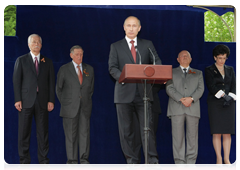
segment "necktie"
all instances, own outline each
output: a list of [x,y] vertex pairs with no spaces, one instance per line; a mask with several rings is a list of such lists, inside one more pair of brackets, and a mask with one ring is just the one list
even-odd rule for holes
[[36,56],[35,58],[35,67],[37,75],[38,75],[38,60]]
[[[38,60],[36,56],[35,58],[35,67],[37,75],[38,75]],[[37,93],[38,91],[38,85],[37,87]]]
[[185,78],[187,74],[186,70],[188,69],[184,68],[183,71],[184,69]]
[[131,51],[135,64],[136,62],[136,51],[134,45],[134,41],[132,40],[129,42],[133,45],[131,47]]
[[82,84],[83,78],[81,70],[79,65],[77,66],[78,70],[78,76],[80,84]]

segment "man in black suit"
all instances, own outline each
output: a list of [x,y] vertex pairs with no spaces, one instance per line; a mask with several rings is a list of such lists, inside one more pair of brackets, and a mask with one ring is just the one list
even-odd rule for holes
[[18,140],[18,150],[21,164],[29,164],[31,161],[29,151],[29,149],[31,130],[32,119],[34,115],[36,124],[38,145],[38,157],[39,163],[44,164],[48,164],[49,160],[47,156],[49,150],[48,133],[48,113],[54,109],[55,95],[55,78],[54,69],[53,65],[52,60],[40,54],[40,52],[42,45],[42,40],[40,36],[36,34],[31,34],[28,39],[28,45],[30,49],[30,53],[26,54],[22,56],[18,57],[15,63],[13,77],[13,81],[15,100],[15,108],[19,111]]
[[66,150],[68,159],[67,164],[78,164],[78,147],[79,149],[80,164],[89,164],[88,156],[89,158],[90,138],[90,119],[92,108],[92,97],[94,89],[94,72],[93,67],[85,63],[82,63],[83,55],[83,50],[81,46],[75,45],[70,50],[70,54],[72,61],[62,66],[59,70],[57,77],[56,93],[59,100],[61,104],[60,116],[63,117],[63,126],[66,140]]
[[[149,50],[149,48],[152,50],[155,56],[156,64],[161,64],[161,60],[159,58],[152,42],[148,40],[137,38],[137,35],[141,28],[140,20],[136,17],[130,16],[125,21],[123,26],[126,34],[125,38],[115,43],[111,44],[111,47],[109,57],[109,71],[112,76],[116,81],[115,87],[114,102],[116,105],[117,110],[119,131],[121,146],[126,159],[127,163],[139,163],[139,153],[142,145],[138,145],[136,141],[135,133],[138,129],[134,129],[133,121],[139,121],[142,144],[144,144],[144,113],[143,90],[143,85],[134,83],[119,83],[118,80],[121,74],[123,68],[125,64],[130,64],[139,63],[140,59],[136,52],[134,47],[136,46],[141,55],[141,64],[152,64],[154,59]],[[148,154],[149,158],[149,163],[158,163],[158,155],[156,150],[155,137],[153,130],[149,134],[149,150]],[[150,100],[153,101],[152,93],[149,93],[149,96]],[[149,123],[150,129],[153,129],[153,124]],[[133,113],[137,115],[137,119],[134,119]],[[147,88],[149,92],[150,86],[149,84]]]

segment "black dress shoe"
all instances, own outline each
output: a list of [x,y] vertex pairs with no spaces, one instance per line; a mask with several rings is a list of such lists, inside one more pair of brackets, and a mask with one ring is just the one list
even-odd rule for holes
[[52,168],[50,164],[49,166],[49,163],[43,163],[45,164],[41,164],[41,168]]
[[25,168],[29,168],[29,165],[27,164],[21,164],[16,168],[20,169]]
[[68,160],[66,164],[78,164],[78,161],[74,160]]
[[68,163],[67,168],[75,168],[77,167],[73,164],[69,164]]
[[161,165],[157,162],[152,163],[154,164],[150,164],[150,167],[151,169],[162,170],[162,169]]
[[137,165],[134,163],[128,163],[126,167],[126,169],[130,169],[135,167]]
[[85,164],[87,165],[84,165],[80,168],[92,168],[94,167],[90,164]]

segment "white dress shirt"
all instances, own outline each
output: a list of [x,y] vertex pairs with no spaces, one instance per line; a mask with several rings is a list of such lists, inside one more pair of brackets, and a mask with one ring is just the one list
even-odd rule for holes
[[185,72],[183,69],[185,68],[186,69],[186,73],[188,73],[189,67],[189,65],[187,68],[183,67],[180,65],[180,66],[184,74]]
[[[132,44],[130,43],[131,39],[129,39],[126,35],[125,38],[128,44],[130,50],[131,50]],[[133,39],[134,43],[134,47],[137,46],[137,37],[136,37]]]
[[[78,64],[77,64],[72,60],[75,70],[78,76],[78,67],[77,69]],[[82,63],[80,63],[80,68],[82,73],[83,72],[82,69]]]
[[40,53],[36,56],[30,51],[30,53],[33,59],[33,63],[35,63],[35,57],[37,57],[38,61],[38,64],[40,64]]

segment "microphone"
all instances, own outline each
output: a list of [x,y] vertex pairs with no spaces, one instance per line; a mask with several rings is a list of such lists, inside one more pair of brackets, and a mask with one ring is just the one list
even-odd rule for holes
[[137,46],[135,46],[135,50],[136,50],[139,56],[139,64],[141,65],[142,64],[141,61],[141,56],[138,49],[137,50]]
[[151,49],[149,48],[148,48],[151,53],[153,57],[153,65],[155,65],[155,57]]

